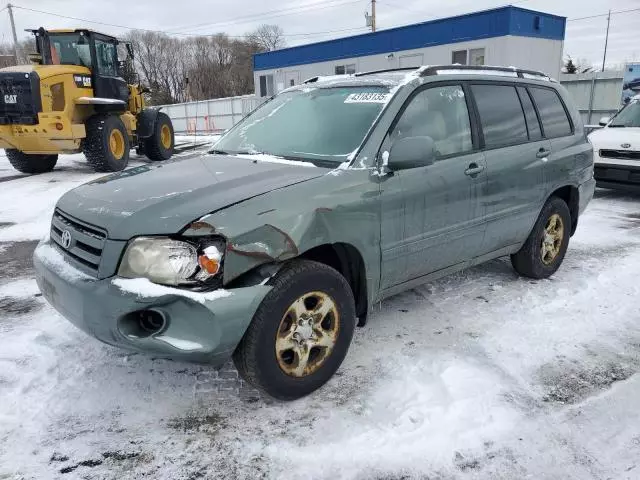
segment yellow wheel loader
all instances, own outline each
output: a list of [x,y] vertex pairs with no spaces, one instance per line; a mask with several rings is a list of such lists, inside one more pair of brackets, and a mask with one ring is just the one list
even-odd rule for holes
[[58,154],[83,152],[91,166],[98,172],[120,171],[128,165],[130,149],[135,148],[152,160],[165,160],[172,156],[174,144],[174,132],[170,117],[154,108],[146,108],[140,85],[127,84],[119,72],[119,58],[134,59],[131,45],[119,42],[116,38],[86,29],[66,30],[46,30],[41,28],[32,32],[36,38],[37,53],[31,55],[32,65],[10,67],[0,69],[0,147],[5,149],[7,157],[14,168],[23,173],[40,173],[52,170],[57,162]]

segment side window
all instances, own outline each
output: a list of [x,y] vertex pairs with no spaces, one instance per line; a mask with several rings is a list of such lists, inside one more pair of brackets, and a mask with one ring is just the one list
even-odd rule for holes
[[105,42],[101,40],[95,40],[96,52],[96,56],[98,71],[99,74],[107,76],[117,76],[117,67],[116,60],[117,56],[116,51],[116,47],[113,43]]
[[422,136],[427,136],[433,138],[437,152],[437,157],[441,157],[471,151],[473,147],[469,116],[464,91],[460,85],[447,86],[428,88],[415,95],[402,113],[391,133],[391,142],[399,138]]
[[537,107],[541,119],[545,137],[550,138],[571,135],[572,131],[571,124],[563,105],[556,91],[552,89],[544,88],[529,87],[529,90]]
[[529,140],[533,141],[542,140],[542,134],[540,128],[539,121],[528,93],[524,87],[516,87],[524,110],[529,136]]
[[477,84],[471,87],[478,109],[486,148],[493,148],[527,142],[528,138],[524,114],[515,87],[503,85]]

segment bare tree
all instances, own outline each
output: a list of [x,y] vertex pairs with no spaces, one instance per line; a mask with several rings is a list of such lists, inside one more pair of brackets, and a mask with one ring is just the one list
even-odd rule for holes
[[248,41],[257,45],[260,47],[261,51],[270,51],[282,48],[286,46],[286,42],[284,36],[284,31],[280,26],[276,25],[263,24],[253,31],[246,35]]

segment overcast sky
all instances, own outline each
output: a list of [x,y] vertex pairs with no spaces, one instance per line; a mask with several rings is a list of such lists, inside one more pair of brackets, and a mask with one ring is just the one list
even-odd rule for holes
[[[288,45],[295,45],[366,32],[364,12],[370,9],[370,2],[363,0],[312,0],[269,2],[262,0],[74,0],[16,0],[17,6],[111,24],[186,34],[210,34],[220,32],[240,36],[262,23],[279,24],[284,30]],[[579,19],[585,17],[606,13],[608,9],[616,11],[640,8],[640,0],[522,0],[511,4],[568,17],[564,51],[575,59],[586,59],[589,63],[598,64],[602,62],[607,17]],[[487,0],[460,0],[436,1],[414,0],[377,0],[377,18],[378,30],[505,5],[506,2]],[[640,10],[612,15],[607,60],[608,66],[628,61],[640,61]],[[86,26],[114,34],[123,34],[128,28],[92,24],[16,8],[15,13],[16,26],[21,37],[25,28],[44,26],[48,28]],[[11,39],[7,10],[0,13],[0,34],[5,42]]]

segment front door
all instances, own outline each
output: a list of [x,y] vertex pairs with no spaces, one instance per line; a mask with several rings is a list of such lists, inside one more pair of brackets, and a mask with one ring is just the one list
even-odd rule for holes
[[121,100],[127,102],[129,96],[128,87],[125,81],[118,74],[117,44],[115,40],[95,35],[93,40],[95,48],[93,49],[95,56],[93,60],[93,76],[94,96],[101,98]]
[[381,150],[389,151],[395,140],[405,137],[427,136],[434,140],[437,152],[435,161],[431,165],[394,172],[383,178],[381,183],[382,213],[381,252],[381,286],[383,290],[463,262],[476,256],[483,241],[484,229],[484,207],[479,200],[486,185],[486,167],[483,154],[477,151],[472,130],[466,96],[462,85],[434,86],[420,90],[409,99],[384,142]]

